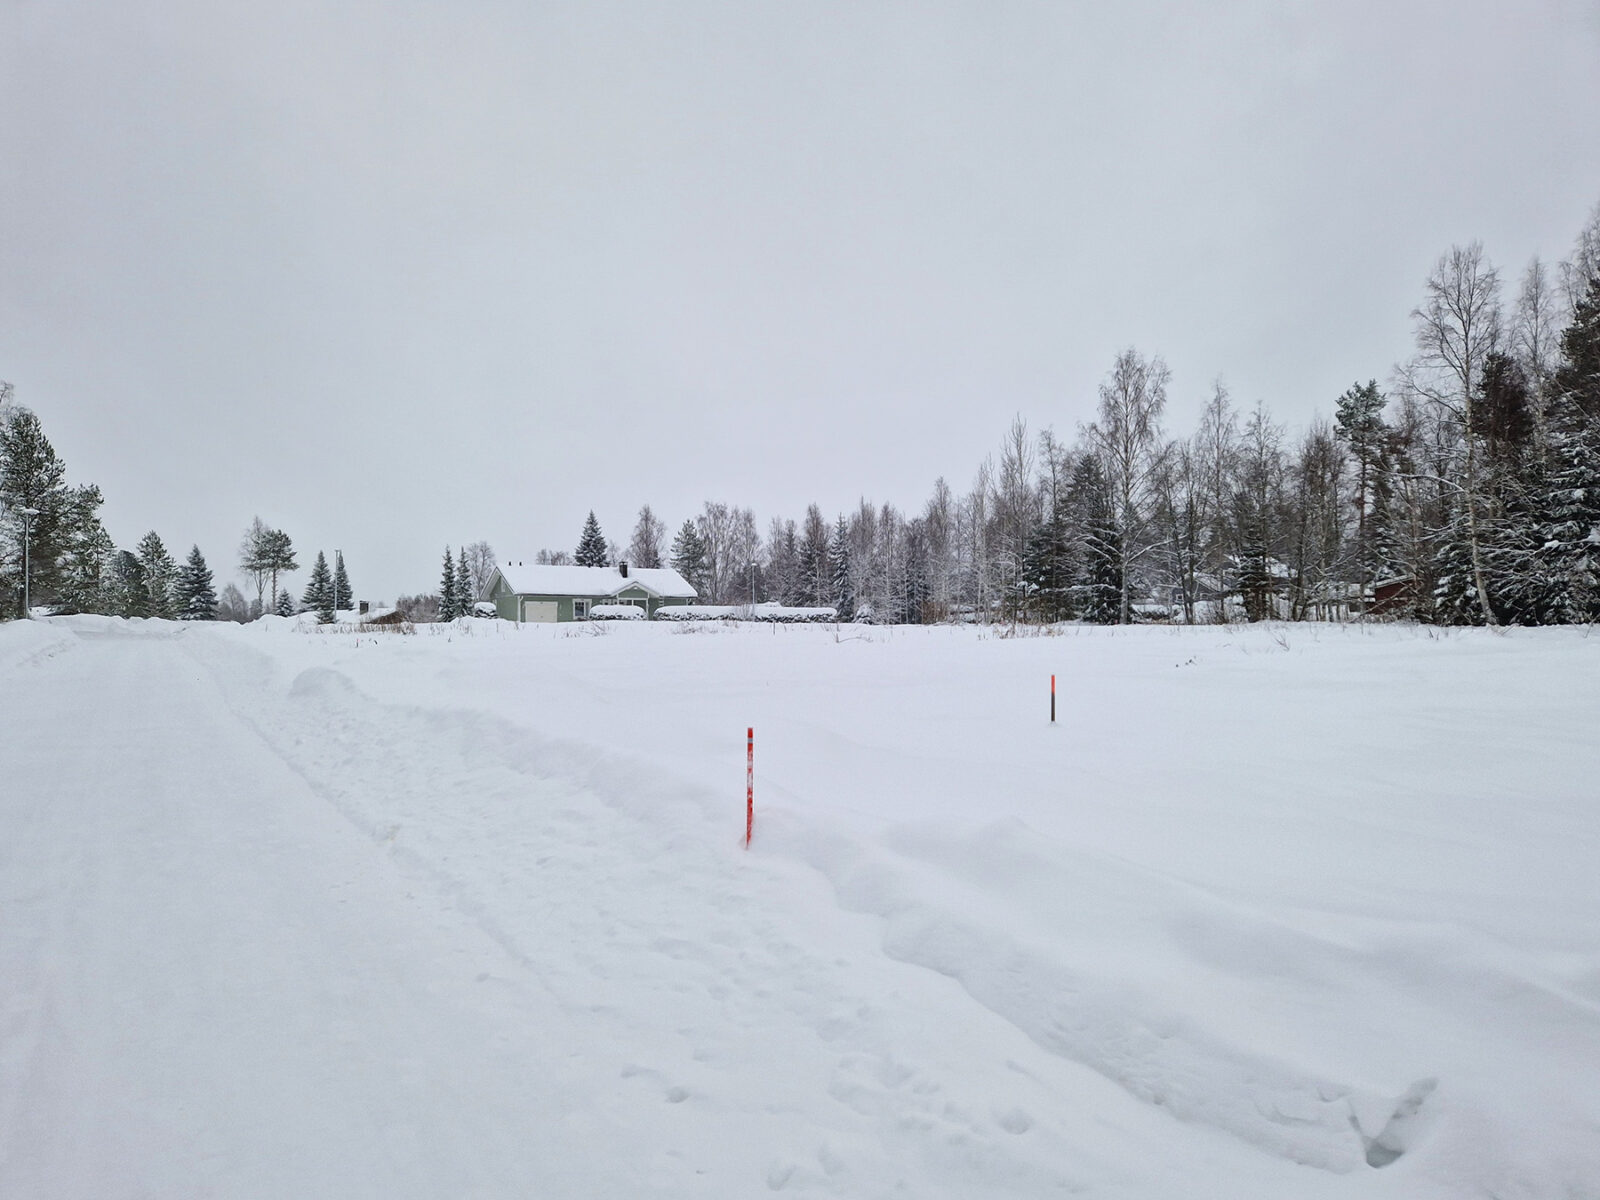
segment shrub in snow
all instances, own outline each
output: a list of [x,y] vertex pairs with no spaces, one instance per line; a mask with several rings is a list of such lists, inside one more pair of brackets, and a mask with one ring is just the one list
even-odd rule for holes
[[630,604],[597,604],[590,607],[588,616],[593,620],[642,620],[646,618],[646,612],[642,607]]

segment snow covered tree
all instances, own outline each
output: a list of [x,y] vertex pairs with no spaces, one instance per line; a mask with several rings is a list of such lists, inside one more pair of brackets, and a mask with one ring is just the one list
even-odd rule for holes
[[67,533],[61,558],[56,607],[59,613],[107,612],[106,588],[107,568],[116,547],[99,519],[98,510],[103,501],[99,488],[93,484],[70,488],[65,524]]
[[1097,419],[1085,432],[1107,478],[1114,520],[1119,532],[1120,575],[1119,623],[1131,623],[1134,574],[1144,556],[1162,540],[1158,537],[1145,537],[1144,525],[1152,486],[1158,477],[1161,458],[1166,451],[1161,423],[1166,404],[1170,371],[1160,355],[1147,359],[1131,348],[1118,355],[1110,374],[1100,388],[1100,404]]
[[855,582],[852,570],[850,529],[844,516],[840,513],[829,546],[829,561],[832,589],[831,602],[840,620],[852,620],[856,614]]
[[302,596],[303,610],[317,612],[319,623],[328,624],[335,620],[335,595],[333,579],[324,553],[319,550],[306,588]]
[[472,615],[477,597],[467,562],[466,551],[463,547],[458,554],[456,567],[455,602],[458,614],[463,616]]
[[1245,427],[1238,467],[1238,485],[1233,504],[1233,522],[1239,547],[1238,587],[1248,621],[1259,621],[1273,616],[1277,584],[1274,567],[1281,558],[1284,501],[1283,480],[1282,428],[1270,421],[1264,405],[1259,405]]
[[574,556],[574,561],[578,566],[593,567],[603,567],[608,565],[607,543],[592,509],[586,518]]
[[828,561],[828,526],[818,506],[814,503],[808,506],[801,531],[798,552],[799,598],[803,605],[823,606],[831,603],[831,572]]
[[296,614],[297,608],[291,590],[286,587],[278,595],[276,605],[274,609],[275,614],[282,617],[291,617]]
[[115,552],[111,569],[112,580],[108,598],[111,614],[129,618],[148,617],[150,598],[139,559],[131,552],[125,550]]
[[174,604],[178,618],[187,621],[211,621],[217,619],[218,601],[213,585],[213,576],[198,546],[194,545],[183,567],[178,570],[174,594]]
[[462,614],[458,604],[455,566],[451,549],[447,546],[444,554],[439,599],[438,620],[445,622],[455,621]]
[[698,593],[701,602],[709,601],[705,546],[693,519],[686,519],[675,538],[671,550],[671,565]]
[[1097,455],[1087,454],[1078,461],[1068,488],[1068,502],[1078,529],[1075,581],[1072,587],[1074,609],[1083,620],[1097,624],[1114,624],[1120,619],[1122,590],[1121,572],[1123,557],[1109,486]]
[[1535,558],[1540,590],[1539,608],[1548,620],[1574,622],[1600,619],[1600,269],[1599,265],[1574,307],[1572,322],[1561,337],[1562,362],[1552,381],[1550,467],[1541,487],[1539,520],[1532,541],[1540,547]]
[[1495,349],[1502,335],[1498,274],[1485,257],[1481,244],[1475,242],[1465,247],[1457,246],[1438,260],[1427,281],[1425,302],[1412,312],[1418,354],[1403,370],[1404,386],[1445,413],[1461,443],[1462,453],[1460,492],[1464,515],[1464,530],[1479,607],[1489,624],[1497,623],[1483,566],[1484,525],[1479,424],[1475,411],[1479,397],[1479,384],[1487,355]]
[[333,585],[334,609],[342,611],[348,611],[354,608],[351,587],[342,553],[342,551],[337,551],[336,556]]
[[148,616],[172,619],[176,612],[173,594],[173,589],[178,567],[155,531],[150,531],[141,539],[135,551],[139,561],[148,595]]
[[[58,590],[60,563],[68,536],[67,519],[72,493],[65,481],[65,467],[45,435],[38,417],[28,409],[7,403],[5,420],[0,425],[0,518],[0,590],[5,591],[5,615],[20,615],[25,589],[35,604],[53,600]],[[29,588],[23,588],[24,550],[26,549]],[[38,510],[25,522],[22,509]]]

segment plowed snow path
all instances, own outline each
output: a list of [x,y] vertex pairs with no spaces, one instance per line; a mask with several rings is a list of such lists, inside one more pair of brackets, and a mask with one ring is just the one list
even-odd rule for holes
[[229,710],[209,675],[169,641],[118,636],[84,641],[32,673],[27,704],[10,688],[3,703],[7,778],[4,845],[0,850],[0,968],[5,1006],[0,1034],[0,1196],[522,1195],[531,1183],[579,1194],[563,1143],[612,1136],[601,1115],[564,1102],[567,1032],[562,1011],[536,988],[486,990],[477,975],[504,967],[502,951],[470,925],[416,898],[400,871]]

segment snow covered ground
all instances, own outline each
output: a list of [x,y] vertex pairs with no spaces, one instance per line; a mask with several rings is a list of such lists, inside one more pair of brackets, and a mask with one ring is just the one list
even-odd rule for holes
[[[1076,629],[1012,640],[981,630],[627,624],[520,628],[482,620],[405,636],[310,631],[271,617],[246,628],[75,618],[0,628],[0,1197],[1038,1197],[1600,1197],[1600,633],[1337,627]],[[745,726],[756,726],[756,840],[743,848]],[[1060,679],[1059,723],[1048,724],[1049,674]]]

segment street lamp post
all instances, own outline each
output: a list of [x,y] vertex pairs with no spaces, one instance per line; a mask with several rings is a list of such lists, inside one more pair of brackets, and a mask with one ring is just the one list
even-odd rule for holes
[[330,585],[333,595],[333,607],[337,620],[337,612],[341,609],[338,582],[338,576],[337,565],[342,562],[342,549],[335,549],[335,568]]
[[23,519],[24,579],[24,619],[31,619],[31,598],[30,581],[31,577],[30,560],[30,538],[31,520],[41,512],[37,508],[24,507],[18,510]]
[[752,611],[756,604],[756,572],[758,564],[753,560],[748,564],[750,572],[750,602]]

